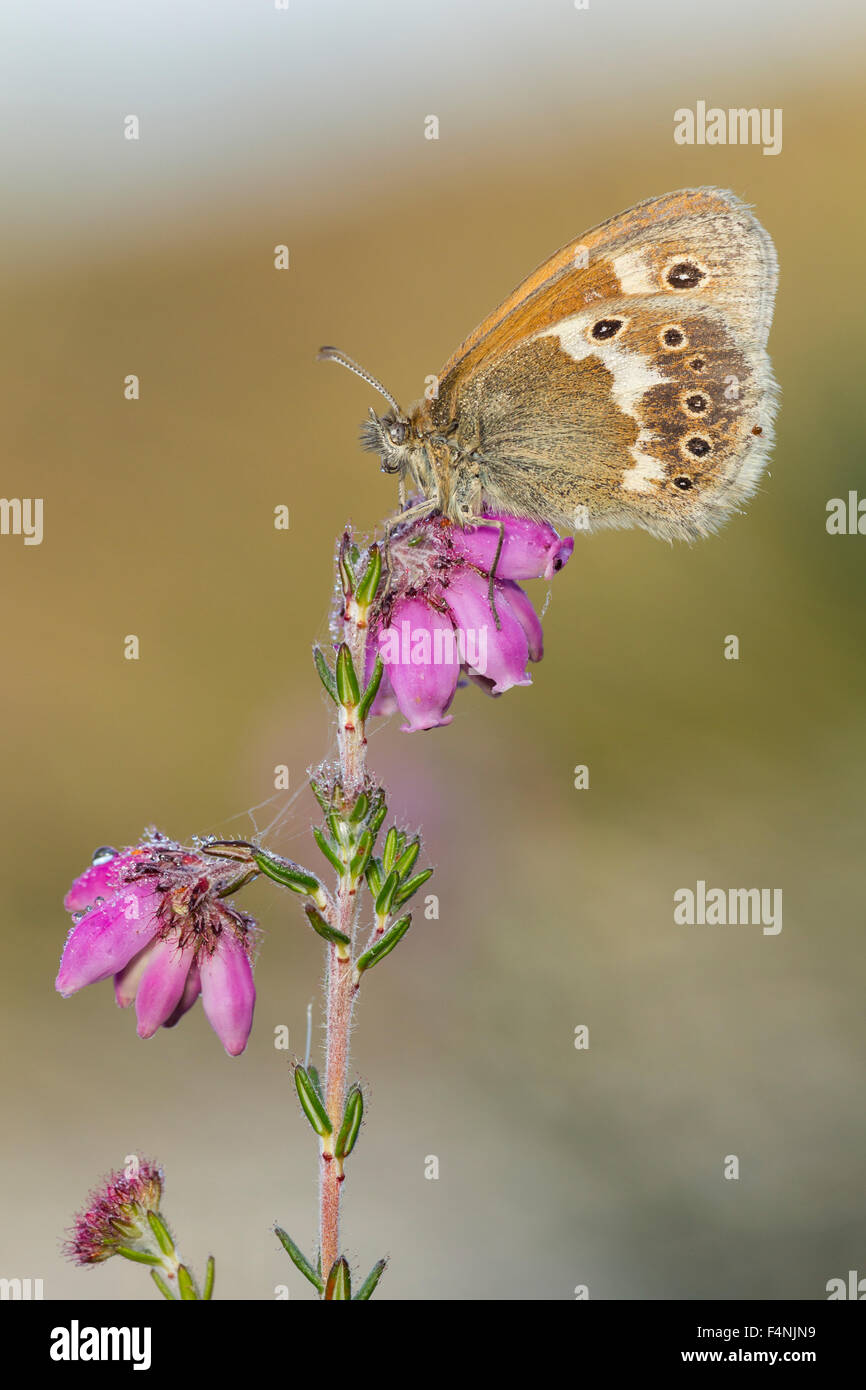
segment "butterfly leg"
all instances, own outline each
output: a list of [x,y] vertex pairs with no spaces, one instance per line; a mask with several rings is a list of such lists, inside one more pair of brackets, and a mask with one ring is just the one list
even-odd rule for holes
[[437,508],[435,500],[427,499],[406,511],[402,511],[395,516],[387,517],[384,523],[383,552],[383,560],[389,576],[389,585],[392,572],[391,557],[391,538],[395,529],[407,523],[411,524],[427,516]]
[[389,519],[386,524],[390,529],[409,524],[428,516],[435,510],[437,505],[435,499],[425,499],[425,500]]
[[496,629],[500,631],[502,626],[495,602],[495,583],[496,573],[504,542],[504,523],[490,518],[476,517],[471,520],[471,525],[484,526],[497,529],[499,534],[493,561],[489,574],[488,595],[489,605],[494,618]]

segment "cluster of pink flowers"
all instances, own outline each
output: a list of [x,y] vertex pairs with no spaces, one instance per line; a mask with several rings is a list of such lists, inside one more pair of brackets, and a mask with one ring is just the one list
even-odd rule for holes
[[55,986],[64,997],[113,975],[117,1004],[123,1008],[135,1003],[139,1037],[150,1038],[160,1026],[173,1027],[201,995],[206,1016],[230,1056],[244,1051],[251,1029],[255,997],[252,968],[255,921],[225,900],[227,895],[249,880],[250,872],[235,860],[218,858],[178,844],[153,830],[136,846],[120,851],[106,847],[97,851],[90,867],[73,883],[64,902],[75,923],[67,939]]
[[[136,847],[97,850],[91,866],[74,882],[64,902],[75,920],[64,949],[55,987],[65,996],[112,976],[118,1005],[135,1005],[139,1036],[149,1038],[161,1027],[173,1027],[200,996],[208,1020],[230,1056],[243,1052],[251,1030],[255,998],[252,967],[257,924],[226,899],[259,871],[254,865],[180,844],[153,830]],[[439,517],[397,527],[388,546],[389,577],[384,596],[372,610],[367,648],[367,681],[380,654],[384,670],[371,713],[385,715],[399,710],[410,733],[448,724],[452,717],[448,712],[463,675],[492,696],[531,682],[527,666],[543,657],[542,622],[517,581],[552,577],[570,559],[574,540],[560,538],[550,526],[527,519],[491,516],[486,523],[464,530]]]
[[420,731],[451,723],[449,711],[462,673],[492,696],[532,682],[526,664],[539,661],[544,651],[541,621],[517,580],[552,577],[569,561],[574,539],[561,539],[550,526],[528,519],[491,515],[487,524],[464,530],[441,518],[419,521],[395,532],[389,546],[390,581],[384,603],[374,617],[367,654],[368,679],[378,651],[385,669],[371,713],[385,715],[399,710],[404,717],[403,731]]

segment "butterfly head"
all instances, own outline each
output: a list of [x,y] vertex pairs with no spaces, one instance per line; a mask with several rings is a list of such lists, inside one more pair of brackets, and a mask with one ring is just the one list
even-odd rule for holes
[[395,399],[378,380],[347,355],[332,347],[323,347],[319,353],[319,359],[336,361],[373,386],[384,398],[392,409],[380,417],[370,408],[370,419],[361,426],[361,442],[364,449],[380,456],[382,472],[393,474],[404,474],[412,469],[412,457],[420,445],[409,418],[402,412]]
[[381,471],[390,474],[405,474],[410,467],[411,457],[418,444],[409,420],[396,409],[378,417],[371,408],[369,420],[362,424],[360,434],[362,447],[367,451],[379,455],[381,462]]

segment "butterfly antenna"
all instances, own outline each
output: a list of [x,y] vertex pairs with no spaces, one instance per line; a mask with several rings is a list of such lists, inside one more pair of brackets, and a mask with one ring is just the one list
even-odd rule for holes
[[352,359],[334,347],[324,346],[318,351],[318,360],[332,360],[342,365],[369,384],[387,400],[399,417],[400,407],[393,397],[378,380]]

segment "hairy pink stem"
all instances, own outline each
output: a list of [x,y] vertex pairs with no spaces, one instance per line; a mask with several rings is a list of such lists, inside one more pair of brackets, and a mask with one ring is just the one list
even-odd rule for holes
[[[352,982],[357,904],[357,884],[346,874],[340,879],[335,902],[335,927],[350,938],[349,959],[341,959],[335,946],[328,946],[326,988],[327,1000],[326,1039],[325,1104],[335,1137],[341,1125],[345,1108],[351,1028],[355,990]],[[349,712],[337,705],[340,777],[346,802],[353,802],[363,789],[366,773],[366,739],[363,721],[358,719],[355,711]],[[339,1255],[340,1194],[343,1180],[339,1164],[327,1153],[323,1153],[321,1163],[320,1206],[320,1236],[322,1275],[325,1279]],[[367,626],[347,615],[345,639],[349,645],[356,671],[364,678]]]

